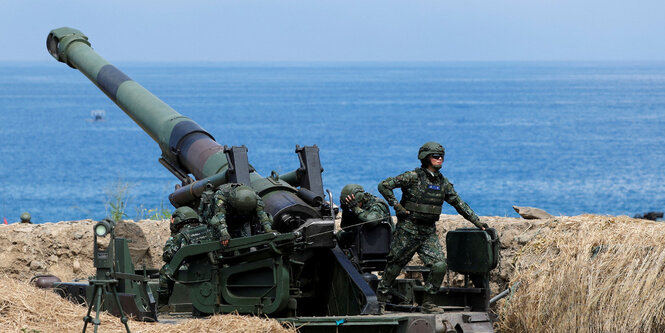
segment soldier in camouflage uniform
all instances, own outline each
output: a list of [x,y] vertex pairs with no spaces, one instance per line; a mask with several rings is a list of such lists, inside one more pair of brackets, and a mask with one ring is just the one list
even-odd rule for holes
[[390,213],[389,206],[381,199],[369,193],[365,192],[361,185],[349,184],[342,189],[340,197],[340,206],[342,213],[341,224],[342,230],[336,234],[338,245],[361,273],[383,270],[390,247],[394,227]]
[[247,186],[235,183],[228,183],[220,186],[213,194],[211,190],[204,192],[202,199],[200,208],[203,213],[204,219],[217,232],[222,245],[226,246],[231,238],[242,237],[258,234],[262,232],[274,232],[272,228],[272,219],[269,214],[264,211],[264,203],[260,197],[254,190]]
[[365,192],[362,186],[355,184],[348,184],[342,189],[340,197],[340,203],[343,210],[341,225],[343,229],[358,224],[366,223],[371,226],[376,226],[379,222],[384,221],[391,223],[390,211],[388,205],[381,199],[369,193]]
[[393,226],[390,214],[389,206],[381,199],[369,193],[365,192],[362,186],[355,184],[348,184],[342,190],[340,196],[340,204],[342,211],[341,225],[342,230],[337,235],[341,248],[348,248],[353,240],[353,235],[357,233],[362,226],[366,225],[371,228],[376,226],[381,222],[389,223],[391,227]]
[[[452,184],[439,171],[443,162],[445,151],[440,144],[433,142],[427,142],[419,150],[418,157],[422,165],[413,171],[408,171],[396,177],[390,177],[381,182],[378,187],[379,191],[390,205],[394,207],[398,220],[397,228],[393,235],[393,239],[387,265],[377,290],[379,298],[384,301],[388,300],[389,289],[401,270],[411,259],[416,252],[425,265],[430,267],[431,271],[425,285],[426,291],[422,306],[424,312],[436,312],[440,311],[432,301],[432,296],[438,292],[447,270],[446,260],[436,232],[435,224],[439,218],[444,200],[456,209],[459,214],[479,228],[483,230],[489,226],[480,222],[478,217],[468,205],[457,195]],[[397,201],[393,192],[394,188],[401,188],[403,194],[401,201]]]
[[198,214],[190,207],[184,206],[176,209],[172,216],[171,223],[171,236],[167,241],[163,249],[163,259],[165,263],[160,270],[159,285],[157,292],[158,294],[158,303],[160,307],[167,305],[174,286],[174,282],[171,277],[166,275],[170,262],[180,248],[188,245],[211,241],[215,239],[213,232],[206,224],[202,223]]

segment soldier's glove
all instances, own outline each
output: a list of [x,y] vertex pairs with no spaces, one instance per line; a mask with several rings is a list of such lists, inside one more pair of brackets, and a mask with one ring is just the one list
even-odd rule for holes
[[223,246],[227,246],[231,238],[229,233],[226,228],[220,230],[220,241]]
[[481,227],[486,229],[490,228],[488,224],[486,223],[480,223]]
[[396,216],[399,218],[403,218],[410,214],[409,213],[400,203],[397,203],[394,207]]

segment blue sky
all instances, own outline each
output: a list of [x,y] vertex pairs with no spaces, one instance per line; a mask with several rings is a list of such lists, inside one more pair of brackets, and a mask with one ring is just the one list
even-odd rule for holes
[[1,61],[52,61],[45,48],[45,37],[51,29],[63,26],[77,28],[87,35],[97,51],[111,61],[263,61],[451,61],[628,60],[665,60],[665,1],[647,0],[619,1],[611,0],[494,0],[350,1],[308,0],[160,1],[62,1],[0,0]]

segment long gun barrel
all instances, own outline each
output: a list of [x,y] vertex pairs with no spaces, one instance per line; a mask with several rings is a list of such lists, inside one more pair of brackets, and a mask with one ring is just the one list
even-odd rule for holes
[[192,173],[199,180],[224,171],[228,163],[221,146],[215,142],[212,136],[191,119],[180,114],[96,53],[91,47],[87,37],[77,30],[68,27],[52,30],[47,39],[47,46],[50,53],[56,60],[66,63],[71,67],[79,70],[95,84],[148,134],[154,140],[159,144],[163,157],[172,167]]
[[[162,153],[160,161],[164,166],[181,180],[183,186],[170,195],[171,202],[175,207],[190,204],[209,186],[215,187],[227,182],[239,182],[251,186],[263,197],[267,211],[273,215],[278,228],[282,221],[289,226],[281,229],[290,229],[299,225],[307,218],[320,218],[323,210],[313,208],[312,202],[320,203],[323,196],[320,161],[317,146],[295,147],[300,157],[301,168],[280,177],[275,173],[268,178],[263,178],[248,164],[245,146],[228,148],[217,143],[212,136],[194,121],[176,111],[107,61],[93,50],[87,36],[75,29],[64,27],[51,31],[47,38],[47,49],[55,59],[79,70],[110,98],[154,140],[158,143]],[[197,181],[192,180],[187,174],[192,174]],[[294,187],[300,185],[300,191]]]

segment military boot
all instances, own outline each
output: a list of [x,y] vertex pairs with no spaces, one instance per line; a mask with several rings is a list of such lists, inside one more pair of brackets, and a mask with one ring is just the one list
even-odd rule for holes
[[384,313],[386,304],[390,302],[392,297],[389,291],[389,288],[387,288],[380,283],[379,284],[376,294],[377,296],[377,301],[379,302],[380,308],[381,313]]
[[377,294],[377,300],[380,302],[389,302],[391,299],[392,298],[390,293],[389,290],[379,288],[377,291],[376,296]]
[[437,314],[444,313],[444,309],[440,307],[434,303],[434,295],[433,295],[429,293],[425,293],[423,297],[423,301],[421,305],[421,311],[424,313],[433,314]]

